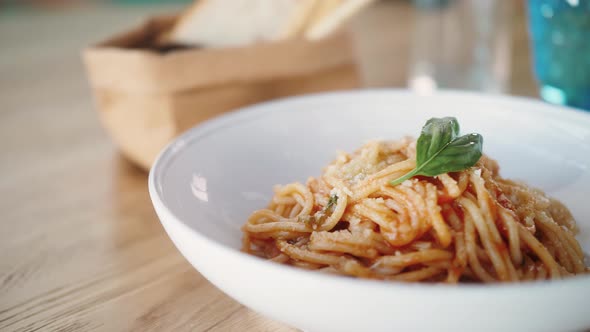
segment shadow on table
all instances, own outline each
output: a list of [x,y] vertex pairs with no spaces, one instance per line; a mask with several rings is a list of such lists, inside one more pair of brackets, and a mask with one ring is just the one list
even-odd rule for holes
[[117,226],[118,230],[115,241],[117,246],[126,246],[139,241],[145,241],[155,237],[163,237],[162,245],[169,247],[172,245],[164,231],[153,208],[148,190],[148,173],[118,154],[114,157],[113,162],[112,195],[111,199],[114,216],[117,221]]

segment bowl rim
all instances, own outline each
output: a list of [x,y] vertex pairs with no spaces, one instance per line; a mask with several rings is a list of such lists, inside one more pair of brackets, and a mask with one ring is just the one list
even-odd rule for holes
[[[299,278],[312,279],[322,282],[348,287],[362,287],[375,290],[409,290],[435,296],[451,291],[465,295],[475,295],[488,294],[491,289],[497,296],[512,294],[514,290],[533,292],[544,292],[558,287],[562,290],[566,287],[571,288],[586,287],[590,286],[590,274],[570,277],[558,280],[485,284],[475,283],[451,285],[442,283],[415,283],[375,280],[319,273],[273,262],[245,253],[238,249],[220,243],[197,231],[170,210],[166,205],[162,197],[161,179],[164,175],[170,162],[190,144],[213,133],[245,120],[254,120],[270,112],[277,112],[276,105],[289,104],[300,101],[315,101],[319,99],[371,95],[394,95],[415,97],[422,95],[407,89],[377,88],[378,89],[346,90],[335,92],[319,93],[283,98],[243,107],[198,124],[176,138],[161,150],[150,170],[148,180],[148,188],[152,203],[159,217],[174,224],[205,244],[224,254],[243,261],[251,267],[276,273],[288,273]],[[590,123],[590,114],[582,110],[564,106],[549,104],[530,97],[499,95],[457,90],[440,90],[427,97],[466,98],[479,99],[483,101],[528,104],[536,104],[540,107],[536,112],[563,122],[567,120],[574,122],[579,121]],[[527,112],[527,110],[510,109],[508,112]],[[426,294],[415,294],[421,296]]]

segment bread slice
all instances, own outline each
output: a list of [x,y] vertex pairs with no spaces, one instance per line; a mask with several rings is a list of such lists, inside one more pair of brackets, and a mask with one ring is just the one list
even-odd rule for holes
[[363,9],[374,2],[376,0],[345,0],[332,7],[330,7],[328,11],[312,24],[308,25],[304,34],[305,38],[312,40],[315,40],[323,38],[336,30],[351,18]]
[[159,43],[168,44],[195,45],[206,47],[221,47],[242,46],[261,41],[270,41],[296,37],[305,37],[309,39],[321,39],[337,29],[340,25],[363,7],[369,4],[375,0],[198,0],[181,17],[170,32],[158,40]]
[[292,20],[294,15],[304,3],[304,0],[199,0],[187,11],[182,16],[175,26],[165,38],[166,42],[177,44],[196,45],[208,47],[220,47],[241,46],[260,41],[274,40],[280,38],[280,34],[285,31],[285,27]]
[[345,2],[350,0],[319,0],[316,7],[315,7],[313,12],[310,16],[306,25],[306,28],[309,28],[317,24],[321,21],[328,16],[338,8]]
[[295,37],[303,34],[305,29],[307,28],[310,22],[311,18],[313,14],[320,5],[322,0],[300,0],[299,4],[295,9],[290,18],[286,21],[284,25],[279,32],[277,39],[283,39]]

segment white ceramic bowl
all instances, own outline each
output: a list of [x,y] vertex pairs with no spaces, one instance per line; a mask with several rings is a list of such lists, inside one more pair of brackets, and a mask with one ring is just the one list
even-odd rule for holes
[[240,252],[241,226],[252,211],[265,206],[272,195],[272,185],[305,180],[308,176],[318,175],[339,149],[352,150],[368,139],[379,138],[395,139],[407,134],[416,135],[429,117],[457,116],[464,132],[480,132],[484,138],[484,152],[499,160],[503,176],[525,180],[564,201],[572,210],[582,231],[578,237],[587,253],[590,248],[590,206],[587,195],[590,187],[590,115],[584,113],[531,100],[453,92],[422,96],[399,90],[375,90],[314,95],[256,105],[218,118],[194,128],[174,141],[162,152],[150,173],[149,189],[157,213],[170,237],[183,255],[212,283],[239,302],[267,316],[307,331],[477,331],[569,331],[590,327],[590,277],[586,276],[557,281],[502,285],[447,285],[415,284],[362,280],[310,272],[265,261]]

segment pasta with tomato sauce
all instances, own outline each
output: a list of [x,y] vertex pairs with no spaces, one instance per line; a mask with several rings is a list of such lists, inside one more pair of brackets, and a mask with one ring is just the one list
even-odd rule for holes
[[500,177],[498,163],[484,154],[474,165],[462,171],[445,173],[433,177],[415,176],[397,185],[390,185],[391,180],[402,176],[416,167],[416,141],[410,137],[395,141],[371,141],[352,154],[341,152],[324,170],[322,176],[309,178],[305,184],[293,183],[276,187],[269,207],[253,212],[243,227],[243,251],[276,262],[306,269],[357,277],[387,280],[457,283],[462,282],[507,282],[561,278],[587,272],[583,252],[575,237],[577,230],[573,216],[562,203],[527,185]]

